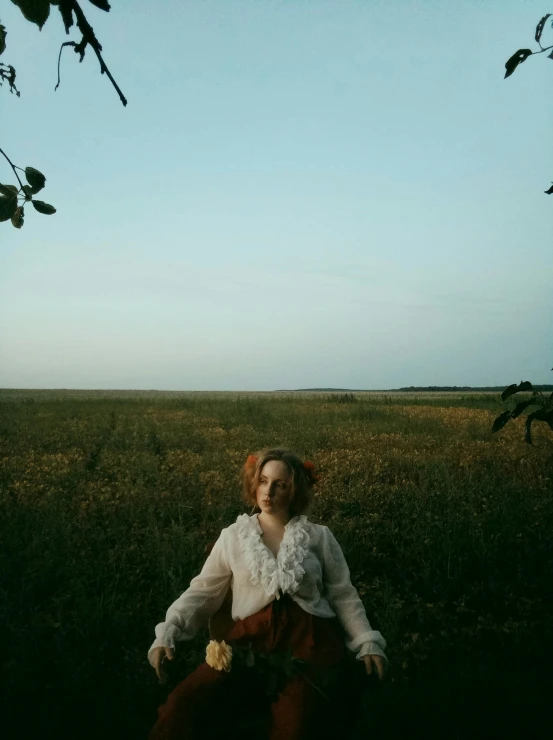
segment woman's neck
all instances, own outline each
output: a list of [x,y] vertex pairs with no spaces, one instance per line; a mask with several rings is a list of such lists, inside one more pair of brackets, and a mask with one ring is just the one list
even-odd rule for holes
[[290,520],[292,518],[289,512],[283,512],[283,513],[274,515],[263,513],[258,514],[258,520],[264,530],[278,530],[283,529]]

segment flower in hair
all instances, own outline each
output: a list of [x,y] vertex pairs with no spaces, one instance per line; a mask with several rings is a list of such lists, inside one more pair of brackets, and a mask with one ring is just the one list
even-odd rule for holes
[[257,464],[257,456],[256,456],[252,454],[248,456],[246,463],[248,465],[253,465]]
[[320,478],[316,473],[315,475],[315,467],[313,463],[308,460],[303,463],[303,468],[307,471],[311,478],[313,482],[318,482]]

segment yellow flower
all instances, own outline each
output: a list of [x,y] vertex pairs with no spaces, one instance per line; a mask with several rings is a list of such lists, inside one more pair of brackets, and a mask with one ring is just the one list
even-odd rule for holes
[[206,651],[206,660],[207,664],[217,670],[224,670],[230,673],[232,656],[232,649],[224,640],[221,642],[211,640],[208,645]]

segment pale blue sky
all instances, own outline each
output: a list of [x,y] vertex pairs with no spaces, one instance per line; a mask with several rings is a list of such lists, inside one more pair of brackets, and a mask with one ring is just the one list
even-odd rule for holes
[[[23,230],[0,224],[0,387],[201,390],[264,390],[323,386],[380,389],[412,385],[502,385],[528,378],[536,383],[553,383],[553,196],[543,195],[553,179],[553,62],[544,54],[530,58],[506,81],[504,63],[519,48],[537,49],[534,26],[550,7],[534,0],[186,0],[113,0],[109,15],[83,1],[83,6],[104,48],[104,59],[130,102],[125,109],[90,49],[81,65],[71,49],[64,50],[61,87],[54,93],[59,45],[67,39],[57,11],[39,33],[11,3],[3,3],[0,18],[9,31],[3,61],[17,67],[20,99],[0,88],[0,145],[17,165],[38,167],[49,179],[41,197],[59,209],[51,218],[28,209]],[[2,157],[0,182],[15,181]],[[544,46],[553,44],[553,30],[548,22],[542,38]]]

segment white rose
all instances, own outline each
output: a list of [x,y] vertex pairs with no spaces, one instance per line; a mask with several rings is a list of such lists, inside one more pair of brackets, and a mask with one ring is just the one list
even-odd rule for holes
[[217,670],[224,670],[229,673],[231,669],[232,653],[232,647],[227,644],[224,640],[221,642],[211,640],[208,645],[206,651],[206,660],[207,664]]

